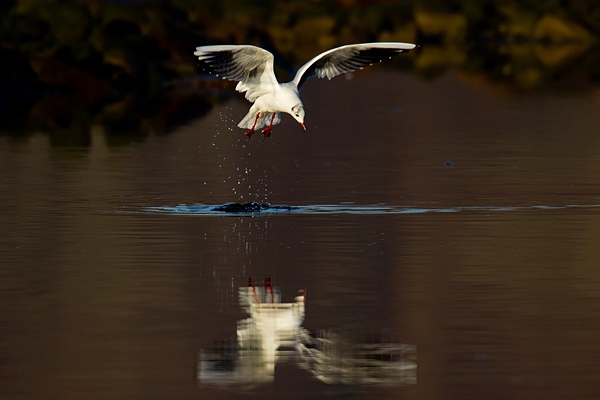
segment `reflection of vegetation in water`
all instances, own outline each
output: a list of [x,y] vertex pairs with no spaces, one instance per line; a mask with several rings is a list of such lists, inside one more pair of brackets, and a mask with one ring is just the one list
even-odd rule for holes
[[[442,13],[431,11],[425,2],[415,10],[415,20],[424,40],[435,40],[436,46],[425,46],[415,62],[415,71],[426,76],[434,75],[449,67],[453,67],[468,75],[483,75],[486,81],[496,82],[501,81],[515,88],[526,88],[539,87],[554,81],[566,78],[583,65],[574,62],[596,57],[589,49],[596,45],[600,26],[600,18],[584,24],[574,22],[582,20],[582,15],[588,13],[574,1],[566,8],[553,7],[542,2],[470,2],[464,1],[453,11],[449,9]],[[595,79],[595,68],[581,72],[590,79]]]
[[[266,47],[276,53],[277,71],[285,80],[294,68],[319,52],[340,44],[369,41],[403,41],[420,43],[422,48],[397,62],[424,78],[432,78],[452,67],[475,82],[501,82],[505,88],[526,88],[541,87],[556,81],[573,79],[591,81],[598,78],[598,52],[589,51],[596,45],[600,31],[600,4],[583,0],[566,2],[560,8],[554,1],[447,1],[430,0],[386,2],[340,1],[267,1],[263,2],[178,0],[142,2],[22,0],[0,4],[0,55],[4,61],[0,67],[0,109],[5,131],[19,131],[25,125],[69,134],[94,123],[105,123],[107,132],[135,132],[144,137],[149,118],[163,118],[157,127],[170,125],[180,105],[196,102],[190,82],[196,86],[225,88],[220,82],[185,80],[198,72],[192,53],[195,46],[207,43],[252,43]],[[160,99],[166,91],[186,94],[175,101],[175,96]],[[203,100],[202,110],[208,111],[215,98]],[[73,136],[89,136],[82,132]],[[68,143],[73,139],[57,140]]]

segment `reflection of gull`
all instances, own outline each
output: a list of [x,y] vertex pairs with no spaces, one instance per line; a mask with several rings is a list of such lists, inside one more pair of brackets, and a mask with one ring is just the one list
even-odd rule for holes
[[236,341],[218,341],[209,349],[200,351],[198,366],[198,380],[204,384],[230,385],[235,384],[245,386],[273,382],[276,362],[294,361],[322,381],[330,384],[395,385],[416,384],[416,346],[394,343],[380,339],[355,341],[325,330],[314,336],[301,326],[304,318],[305,292],[295,298],[293,303],[282,303],[279,289],[271,287],[271,281],[267,278],[263,287],[248,286],[239,289],[239,304],[251,317],[238,321]]
[[314,76],[331,79],[340,74],[356,70],[415,48],[414,44],[394,42],[381,42],[347,45],[332,49],[318,55],[309,61],[300,68],[292,81],[280,84],[275,77],[273,67],[274,56],[269,52],[259,47],[247,45],[222,45],[197,47],[194,54],[217,74],[230,80],[240,81],[235,88],[240,92],[245,92],[248,100],[254,103],[248,113],[238,125],[241,128],[249,129],[246,134],[250,138],[256,129],[267,126],[262,132],[265,138],[269,136],[272,126],[280,122],[279,112],[289,113],[306,131],[304,123],[305,110],[298,94],[305,81]]
[[295,352],[298,345],[298,337],[304,317],[304,294],[297,296],[292,303],[281,303],[281,297],[278,288],[273,288],[268,277],[263,287],[255,287],[250,283],[248,287],[240,287],[239,292],[239,300],[242,307],[251,317],[238,321],[237,334],[237,346],[223,346],[217,351],[201,352],[198,376],[201,382],[226,384],[237,383],[265,383],[273,380],[275,362],[283,355],[282,350],[289,349]]
[[273,376],[277,353],[279,347],[297,349],[299,329],[304,319],[304,295],[296,296],[294,303],[280,303],[281,297],[279,291],[271,286],[270,278],[266,278],[264,288],[258,288],[251,286],[239,289],[240,303],[252,317],[239,321],[237,330],[238,342],[241,351],[260,349],[264,363],[265,371],[269,376]]

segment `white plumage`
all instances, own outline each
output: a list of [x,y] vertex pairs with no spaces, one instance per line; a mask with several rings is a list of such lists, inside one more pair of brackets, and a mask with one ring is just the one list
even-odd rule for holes
[[304,123],[305,112],[298,93],[307,79],[315,77],[331,79],[340,74],[360,69],[373,63],[416,48],[416,44],[393,42],[380,42],[348,45],[335,48],[320,54],[309,61],[300,68],[291,82],[279,83],[274,74],[274,58],[271,53],[259,47],[248,45],[222,45],[197,47],[194,54],[209,67],[210,71],[226,79],[238,81],[236,90],[245,94],[246,99],[254,103],[247,114],[237,126],[247,130],[246,135],[250,138],[255,130],[267,126],[262,132],[265,138],[270,136],[272,126],[280,122],[280,112],[288,113],[306,130]]

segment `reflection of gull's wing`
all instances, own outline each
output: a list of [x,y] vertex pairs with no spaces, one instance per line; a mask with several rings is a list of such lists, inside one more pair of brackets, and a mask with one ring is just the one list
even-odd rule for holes
[[371,65],[376,62],[416,48],[415,44],[395,42],[382,42],[380,43],[369,43],[349,45],[343,46],[329,50],[313,58],[299,69],[293,80],[294,84],[300,89],[309,78],[316,76],[320,78],[326,77],[330,79],[340,74],[353,71]]
[[309,371],[320,380],[329,384],[348,384],[399,385],[415,384],[417,377],[417,366],[414,361],[416,357],[416,346],[407,344],[376,342],[363,343],[341,336],[330,331],[321,331],[314,335],[310,334],[307,330],[301,329],[299,333],[300,344],[298,348],[301,367]]
[[240,92],[246,92],[246,98],[250,101],[255,101],[261,94],[272,92],[274,86],[279,85],[273,71],[273,62],[274,58],[271,53],[261,48],[249,45],[219,45],[217,46],[207,46],[197,47],[194,53],[198,58],[209,66],[217,75],[230,80],[240,81],[235,89]]

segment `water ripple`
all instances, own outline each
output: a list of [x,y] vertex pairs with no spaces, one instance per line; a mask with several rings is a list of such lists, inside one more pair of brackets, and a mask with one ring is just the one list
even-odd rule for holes
[[462,206],[437,208],[433,207],[404,207],[381,204],[365,205],[344,204],[338,205],[329,205],[325,204],[300,206],[276,205],[260,202],[250,202],[245,204],[231,203],[223,205],[215,205],[201,204],[169,206],[154,206],[142,208],[140,212],[204,216],[231,215],[280,214],[350,214],[367,215],[400,214],[446,213],[469,212],[495,212],[537,210],[558,210],[576,208],[592,209],[600,207],[600,204],[578,205],[579,204],[561,205],[506,206]]

